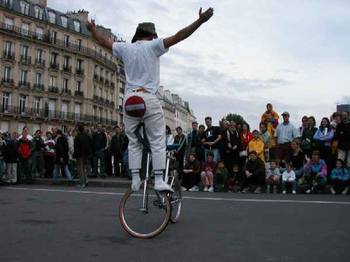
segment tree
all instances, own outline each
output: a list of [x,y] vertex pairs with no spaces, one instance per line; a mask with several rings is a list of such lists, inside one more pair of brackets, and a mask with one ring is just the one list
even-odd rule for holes
[[249,126],[249,125],[241,115],[237,114],[230,113],[228,114],[224,117],[224,119],[223,117],[221,122],[225,120],[229,121],[233,121],[238,125],[242,125],[244,123]]

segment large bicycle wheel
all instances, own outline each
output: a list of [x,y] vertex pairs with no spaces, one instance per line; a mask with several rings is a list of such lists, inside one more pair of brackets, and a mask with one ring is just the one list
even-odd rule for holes
[[130,189],[125,193],[121,200],[119,207],[119,218],[122,226],[127,233],[134,237],[146,239],[147,238],[153,238],[162,232],[166,227],[169,221],[171,213],[171,208],[169,199],[166,194],[152,190],[151,191],[148,187],[144,198],[143,191],[135,192]]
[[182,203],[182,198],[181,185],[176,170],[172,170],[171,172],[171,176],[169,178],[169,183],[171,184],[172,188],[174,191],[174,193],[168,193],[169,201],[170,199],[171,209],[171,214],[170,219],[171,223],[176,223],[179,219],[181,213]]

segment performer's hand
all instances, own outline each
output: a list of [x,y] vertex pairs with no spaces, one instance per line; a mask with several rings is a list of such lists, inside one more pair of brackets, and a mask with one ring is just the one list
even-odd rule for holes
[[204,23],[208,21],[213,15],[214,14],[214,10],[213,8],[209,8],[204,12],[202,14],[202,8],[200,8],[199,11],[199,18],[202,23]]

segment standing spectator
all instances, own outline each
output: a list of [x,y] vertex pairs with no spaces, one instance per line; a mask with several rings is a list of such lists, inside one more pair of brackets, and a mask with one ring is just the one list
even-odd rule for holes
[[304,172],[304,168],[305,156],[303,152],[300,147],[300,140],[298,139],[294,139],[291,144],[291,150],[290,154],[288,158],[288,163],[289,161],[292,165],[294,169],[295,175],[296,173],[296,178],[297,180],[303,176]]
[[283,123],[279,124],[276,130],[275,136],[277,141],[276,155],[277,159],[282,160],[284,160],[289,156],[291,148],[291,142],[296,138],[300,136],[296,128],[290,123],[289,118],[290,116],[288,112],[284,112],[282,115],[283,119]]
[[108,129],[104,129],[104,132],[106,136],[107,140],[106,146],[104,152],[104,158],[105,172],[107,176],[112,176],[114,172],[113,170],[115,165],[114,166],[114,162],[112,163],[111,143],[111,132],[109,128]]
[[296,194],[296,176],[291,162],[287,162],[286,165],[286,170],[283,172],[282,177],[282,193],[285,194],[286,194],[288,186],[292,188],[292,194]]
[[8,136],[4,150],[4,160],[6,164],[6,179],[8,183],[12,184],[16,184],[17,182],[17,174],[18,154],[18,145],[17,140],[16,133],[13,133],[12,136]]
[[202,135],[201,141],[205,149],[205,160],[207,160],[207,156],[209,152],[212,152],[214,160],[215,161],[219,161],[220,157],[220,141],[222,138],[220,127],[214,126],[212,126],[212,118],[208,116],[208,117],[205,118],[205,122],[207,126],[207,128],[204,132],[203,137]]
[[5,133],[4,135],[3,131],[0,131],[0,180],[2,179],[3,175],[5,172],[6,167],[4,159],[5,145],[6,147]]
[[240,145],[240,139],[239,134],[236,129],[236,123],[232,121],[231,123],[225,120],[223,124],[224,124],[224,130],[222,134],[223,158],[224,164],[230,174],[232,174],[233,170],[233,166],[239,164],[239,151],[241,146]]
[[92,151],[92,144],[90,136],[85,132],[84,127],[83,125],[79,125],[78,128],[78,132],[74,139],[74,151],[73,155],[76,160],[77,164],[77,173],[79,177],[80,181],[80,186],[85,188],[88,184],[87,174],[89,173],[89,167],[90,169],[89,160],[90,155],[91,157]]
[[242,168],[245,164],[247,159],[248,153],[248,148],[247,148],[249,143],[252,139],[253,137],[248,124],[244,123],[242,125],[242,131],[240,134],[241,143],[240,160],[240,165]]
[[60,172],[62,169],[65,174],[66,178],[71,182],[72,181],[72,177],[68,167],[69,153],[69,147],[67,139],[64,135],[60,129],[59,128],[56,132],[55,154],[55,163],[53,173],[53,177],[55,180],[58,179]]
[[210,192],[214,192],[214,175],[216,171],[217,166],[217,162],[214,159],[214,154],[209,152],[207,156],[207,161],[203,163],[202,162],[201,173],[201,179],[204,186],[204,187],[203,191]]
[[338,159],[342,159],[345,163],[347,167],[350,167],[350,124],[349,113],[347,112],[342,112],[342,122],[337,125],[335,134],[334,138],[337,142],[338,152]]
[[122,128],[121,130],[120,126],[116,126],[115,129],[115,134],[112,136],[111,141],[111,146],[110,146],[112,157],[113,155],[114,162],[113,160],[114,168],[114,175],[117,176],[121,176],[121,172],[122,156],[123,152],[124,136],[122,133]]
[[265,161],[267,161],[268,162],[270,158],[270,150],[272,146],[272,142],[270,134],[267,130],[267,124],[263,122],[261,122],[259,126],[260,130],[260,139],[263,141],[264,145],[264,153]]
[[188,190],[193,192],[194,191],[199,191],[199,189],[198,185],[200,181],[200,164],[196,157],[194,153],[191,153],[188,160],[185,165],[183,172],[182,185],[182,190],[184,191]]
[[315,148],[320,151],[321,155],[321,158],[325,160],[328,168],[328,173],[330,173],[332,164],[332,153],[331,144],[334,136],[334,132],[332,128],[331,127],[330,122],[328,118],[324,117],[321,121],[320,127],[319,128],[316,132],[313,139],[315,144]]
[[332,194],[338,194],[340,193],[344,195],[348,193],[349,188],[350,184],[350,174],[349,169],[345,168],[344,161],[340,159],[339,158],[336,162],[336,168],[332,170],[331,175],[331,185],[332,185],[330,189]]
[[92,165],[93,173],[93,177],[97,177],[99,174],[98,169],[100,166],[100,176],[102,177],[106,177],[105,170],[105,151],[107,144],[107,137],[102,128],[100,124],[97,127],[97,131],[93,133],[92,138],[93,158],[93,167]]
[[43,153],[45,145],[44,146],[44,141],[42,138],[42,134],[41,130],[37,130],[34,135],[32,142],[32,147],[33,145],[32,152],[32,175],[35,177],[43,177],[44,175],[44,157]]
[[225,166],[224,161],[220,160],[217,166],[217,167],[214,178],[214,184],[215,190],[219,192],[222,191],[226,191],[227,189],[227,181],[229,176],[229,172]]
[[184,164],[184,160],[186,148],[186,136],[182,133],[182,129],[180,126],[176,128],[176,130],[177,134],[174,139],[174,144],[178,144],[179,146],[176,153],[176,162],[177,170],[179,174],[180,177],[182,177]]
[[198,127],[198,123],[196,122],[192,122],[192,131],[188,134],[187,139],[187,155],[193,153],[198,156],[199,154],[200,156],[201,144],[201,138],[199,134]]
[[253,137],[252,139],[248,144],[247,150],[248,148],[248,153],[255,151],[256,152],[258,157],[262,160],[265,161],[264,152],[265,152],[264,149],[265,149],[264,142],[260,139],[259,135],[259,131],[258,130],[254,130],[253,133]]
[[308,194],[314,192],[312,193],[317,193],[321,190],[325,188],[324,187],[327,181],[327,167],[325,161],[320,158],[320,152],[316,150],[312,152],[312,158],[308,160],[307,164],[305,165],[304,174],[304,183],[306,186],[306,191],[304,191]]
[[314,143],[313,139],[316,132],[317,131],[315,118],[312,116],[311,115],[308,119],[308,123],[306,128],[303,129],[303,133],[301,135],[301,147],[304,153],[305,154],[309,157],[311,157],[312,150],[314,149]]
[[276,160],[271,160],[269,166],[267,170],[266,185],[267,183],[267,192],[269,193],[273,192],[275,195],[277,192],[277,190],[280,184],[281,177],[281,173]]
[[256,152],[252,150],[249,154],[245,169],[245,179],[243,185],[242,184],[243,192],[246,193],[250,191],[250,190],[254,190],[254,193],[260,193],[262,192],[262,188],[265,184],[266,171],[265,167],[265,163],[258,157]]
[[334,131],[339,123],[340,124],[342,120],[342,116],[341,113],[337,112],[334,112],[331,117],[331,126]]
[[170,145],[174,144],[174,135],[173,137],[172,132],[169,126],[167,124],[166,127],[166,145]]
[[[266,111],[262,116],[261,118],[261,122],[266,124],[267,130],[271,138],[275,137],[275,132],[276,128],[278,125],[279,117],[278,113],[273,110],[273,107],[271,103],[268,103],[266,106],[267,110]],[[275,148],[276,144],[274,140],[271,140],[270,151],[271,157],[275,157]]]
[[68,166],[72,176],[72,178],[76,177],[77,173],[77,167],[76,160],[73,156],[74,152],[74,140],[77,134],[77,132],[75,128],[73,130],[69,130],[67,139],[69,150],[69,154],[68,152],[69,157]]
[[302,124],[299,128],[299,133],[302,134],[303,134],[305,128],[306,129],[308,127],[308,123],[309,117],[305,115],[302,117]]
[[[196,156],[197,160],[201,163],[204,161],[205,161],[205,149],[203,144],[201,142],[199,148],[199,149]],[[205,131],[205,126],[203,125],[199,125],[198,131],[198,135],[201,141],[201,139]]]
[[47,178],[51,178],[53,175],[54,166],[55,162],[55,142],[52,138],[52,133],[48,131],[47,133],[46,131],[46,138],[44,142],[44,147],[45,145],[44,151],[45,171],[45,177]]
[[25,183],[31,183],[33,178],[32,179],[31,168],[32,144],[31,140],[32,141],[33,137],[29,135],[29,132],[27,127],[25,126],[22,131],[22,135],[18,137],[18,148],[19,160],[20,176],[17,178],[22,181],[22,178],[24,178]]

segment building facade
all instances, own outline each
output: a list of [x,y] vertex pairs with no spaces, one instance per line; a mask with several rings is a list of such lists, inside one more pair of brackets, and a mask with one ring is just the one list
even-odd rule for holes
[[[65,130],[74,126],[79,122],[89,125],[101,124],[108,127],[122,121],[122,107],[125,85],[125,76],[122,62],[113,57],[111,51],[104,48],[95,41],[86,27],[89,12],[83,11],[64,13],[48,8],[46,0],[0,0],[0,62],[1,81],[0,86],[0,129],[4,131],[21,131],[25,124],[32,131],[39,129],[46,130],[56,126]],[[99,26],[99,30],[110,37],[115,38],[110,29]]]
[[338,104],[337,107],[337,112],[349,112],[350,114],[350,104]]

